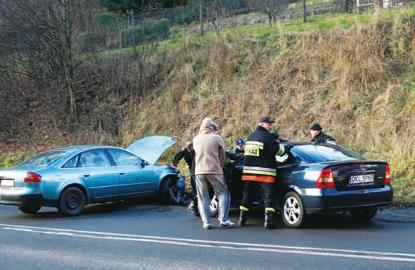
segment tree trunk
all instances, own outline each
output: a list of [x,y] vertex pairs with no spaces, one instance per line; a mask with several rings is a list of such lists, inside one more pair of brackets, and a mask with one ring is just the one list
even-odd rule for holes
[[199,12],[200,28],[200,33],[203,37],[204,33],[204,16],[205,4],[204,0],[199,0]]
[[62,64],[64,69],[65,83],[68,92],[69,98],[69,102],[71,118],[75,123],[77,120],[77,108],[75,90],[74,82],[75,80],[75,70],[73,58],[72,45],[73,17],[71,16],[72,8],[70,1],[72,0],[62,0],[62,8],[64,27],[63,51]]
[[375,4],[376,6],[376,8],[381,9],[383,9],[383,0],[376,0]]

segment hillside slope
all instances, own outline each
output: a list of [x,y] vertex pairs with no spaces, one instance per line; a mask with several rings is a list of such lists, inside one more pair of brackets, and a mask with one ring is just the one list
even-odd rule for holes
[[[348,20],[344,15],[337,25],[328,20],[320,24],[311,22],[306,28],[299,29],[293,24],[271,27],[265,26],[228,30],[218,35],[211,34],[204,38],[193,38],[179,41],[175,40],[164,42],[154,54],[146,58],[145,68],[155,67],[145,78],[151,78],[151,91],[144,91],[137,85],[134,66],[138,66],[140,58],[125,52],[124,59],[115,59],[109,54],[94,59],[96,66],[85,80],[84,102],[78,105],[84,113],[83,117],[93,124],[76,130],[62,131],[57,124],[48,126],[42,125],[42,133],[33,132],[30,143],[17,141],[13,144],[3,145],[0,149],[15,149],[12,154],[3,154],[3,165],[10,165],[30,152],[43,150],[67,144],[102,143],[118,144],[126,146],[136,138],[152,134],[164,134],[174,136],[181,144],[191,140],[197,133],[202,117],[211,116],[220,124],[220,131],[229,148],[238,137],[246,137],[253,129],[259,116],[269,114],[276,117],[278,133],[283,137],[295,141],[308,140],[308,128],[312,122],[320,122],[328,133],[336,138],[339,143],[353,149],[369,158],[385,160],[391,164],[397,204],[414,205],[415,191],[415,29],[415,10],[411,9],[384,16],[372,16],[364,15],[355,20]],[[121,85],[141,94],[132,98],[120,97],[117,91]],[[103,100],[99,99],[100,94],[108,96]],[[119,62],[130,65],[119,67]],[[118,76],[124,79],[110,81]]]
[[174,66],[156,93],[142,100],[130,111],[121,131],[125,144],[137,137],[155,133],[173,134],[182,142],[190,140],[196,134],[201,118],[211,116],[220,123],[221,133],[230,145],[238,137],[246,137],[254,127],[259,115],[270,114],[276,116],[278,131],[281,136],[293,140],[308,140],[308,128],[311,122],[320,122],[329,134],[335,136],[339,143],[360,152],[369,158],[386,160],[391,163],[398,200],[405,204],[413,203],[415,171],[415,73],[414,69],[415,53],[415,26],[414,17],[404,13],[387,20],[375,19],[367,24],[356,24],[348,29],[336,28],[329,30],[317,30],[300,33],[283,33],[277,37],[271,35],[265,39],[253,39],[246,33],[229,33],[215,38],[207,45],[202,42],[191,42],[175,50],[170,61],[174,61]]

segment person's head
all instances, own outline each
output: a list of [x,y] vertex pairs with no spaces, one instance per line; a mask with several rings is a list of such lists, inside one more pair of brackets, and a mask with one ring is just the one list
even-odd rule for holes
[[274,123],[275,123],[275,120],[270,116],[263,116],[259,119],[259,122],[258,126],[260,126],[268,130],[269,131],[271,131]]
[[200,127],[200,131],[204,130],[208,130],[212,132],[217,131],[218,131],[218,126],[211,118],[207,117],[203,119]]
[[238,138],[240,139],[237,139],[236,143],[236,147],[241,150],[244,150],[245,143],[243,139],[242,138]]
[[193,142],[188,142],[186,146],[186,149],[189,151],[193,151],[194,147],[193,149]]
[[320,124],[318,123],[313,123],[310,127],[309,132],[310,130],[310,134],[312,137],[313,138],[320,134],[322,130],[322,128]]

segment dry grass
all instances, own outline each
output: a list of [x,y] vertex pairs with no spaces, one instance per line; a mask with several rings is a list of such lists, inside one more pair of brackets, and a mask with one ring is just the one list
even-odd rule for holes
[[202,117],[211,116],[219,122],[222,133],[229,147],[238,136],[246,137],[254,127],[260,115],[271,114],[277,117],[278,132],[284,137],[294,140],[308,140],[308,126],[315,121],[320,122],[329,134],[335,136],[339,143],[352,148],[370,158],[386,160],[392,164],[397,204],[414,204],[415,154],[415,100],[413,63],[415,59],[415,29],[412,17],[404,15],[395,17],[393,21],[384,21],[375,18],[369,25],[356,25],[347,30],[338,28],[330,30],[299,33],[285,33],[270,46],[264,47],[263,43],[251,39],[240,32],[215,38],[210,45],[205,48],[198,43],[188,43],[175,51],[175,67],[158,90],[158,94],[144,99],[130,114],[123,127],[123,134],[126,144],[134,138],[155,133],[172,134],[182,143],[190,140],[197,132]]
[[[197,134],[200,121],[207,116],[213,117],[220,125],[222,134],[229,148],[238,137],[246,137],[253,130],[260,115],[271,114],[277,118],[277,128],[281,136],[294,141],[308,140],[308,127],[314,121],[320,122],[328,133],[334,136],[340,144],[347,146],[372,159],[386,160],[391,163],[396,204],[405,205],[415,205],[415,69],[415,29],[414,18],[404,13],[387,20],[375,16],[372,22],[364,25],[356,23],[349,29],[337,28],[296,33],[280,30],[277,37],[271,35],[265,40],[252,38],[252,34],[239,31],[209,38],[209,44],[202,40],[186,41],[178,48],[174,48],[168,57],[152,56],[152,65],[159,66],[163,60],[155,88],[122,104],[124,115],[119,127],[119,136],[115,137],[102,131],[90,132],[80,130],[60,137],[59,144],[106,143],[126,146],[136,138],[153,134],[166,134],[175,136],[181,145],[192,139]],[[141,91],[133,86],[133,73],[126,73],[124,82],[135,91]],[[46,148],[53,148],[52,144],[40,145]]]

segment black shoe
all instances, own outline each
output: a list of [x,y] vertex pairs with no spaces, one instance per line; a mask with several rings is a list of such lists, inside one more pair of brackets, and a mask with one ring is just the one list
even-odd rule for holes
[[199,217],[200,217],[200,214],[197,208],[195,209],[193,209],[192,212],[194,216]]
[[245,226],[247,221],[248,211],[240,210],[240,214],[238,224],[240,226]]
[[264,227],[267,229],[276,229],[276,223],[275,216],[274,212],[270,211],[266,211],[265,214],[265,218]]

